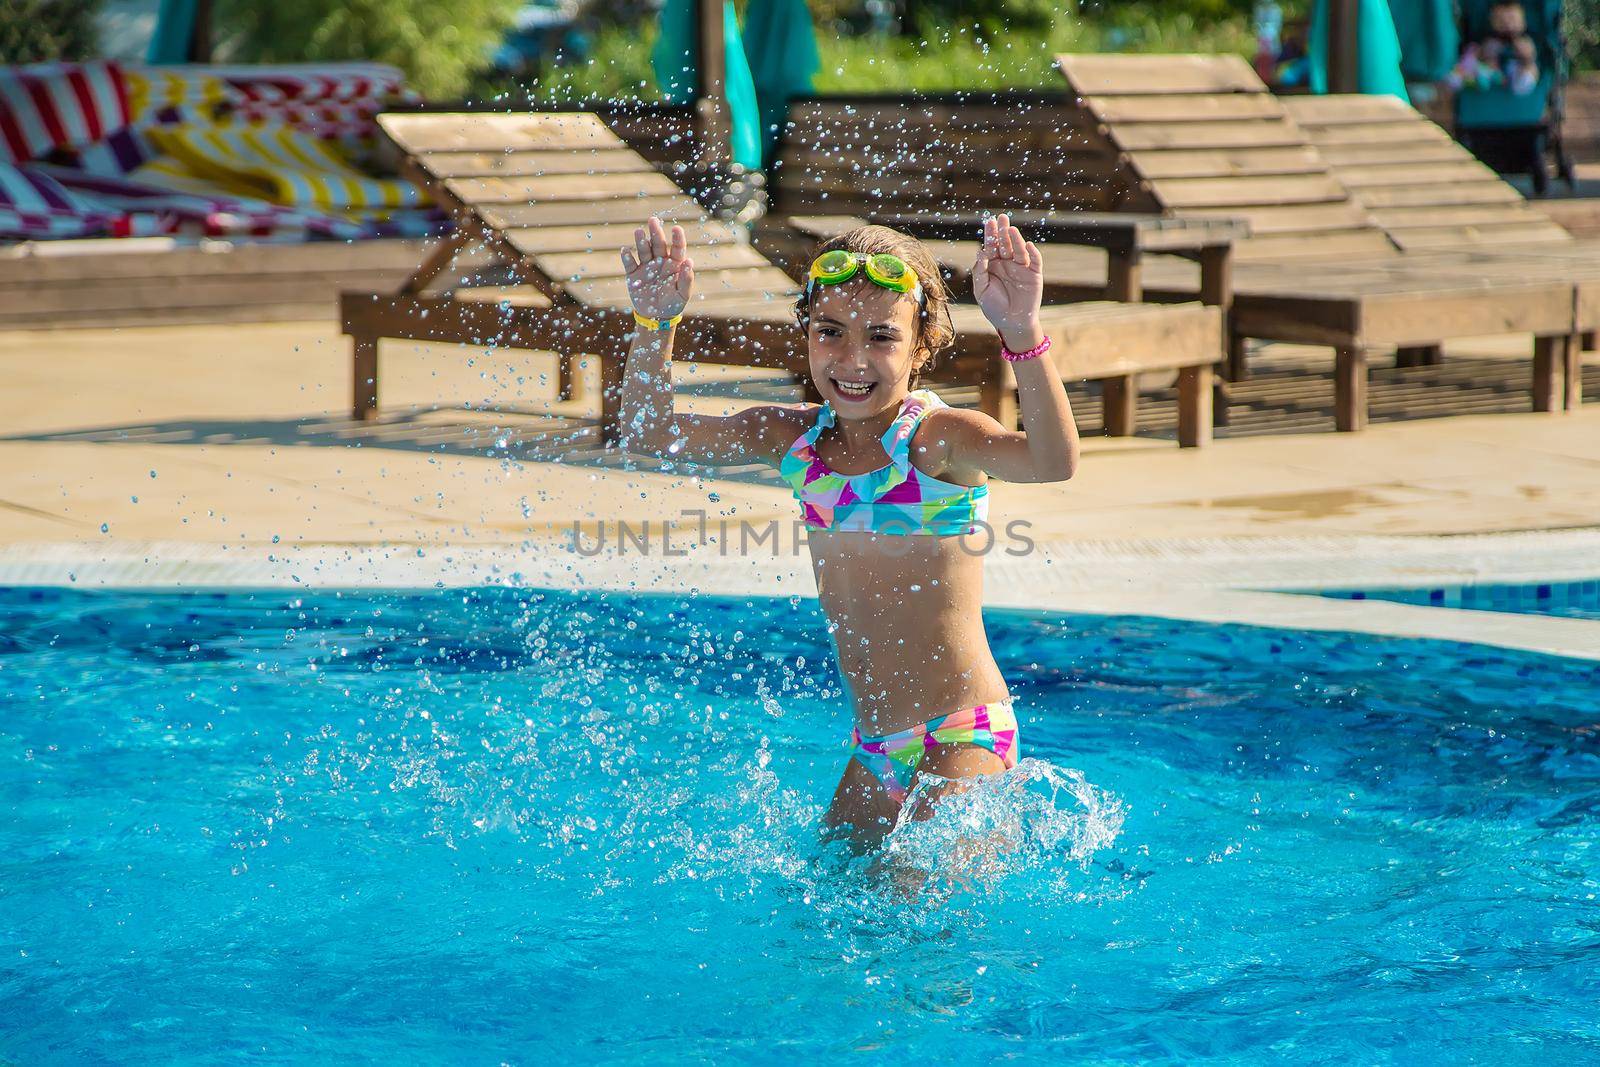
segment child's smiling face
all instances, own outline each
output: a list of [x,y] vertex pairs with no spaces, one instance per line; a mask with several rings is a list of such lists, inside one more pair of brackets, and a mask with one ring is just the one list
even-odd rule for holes
[[841,417],[862,418],[898,404],[908,391],[918,335],[918,304],[914,298],[859,278],[839,284],[817,286],[811,295],[807,333],[810,371],[820,393]]

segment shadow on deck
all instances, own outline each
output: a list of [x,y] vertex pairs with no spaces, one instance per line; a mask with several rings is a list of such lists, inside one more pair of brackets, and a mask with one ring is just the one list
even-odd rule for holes
[[[775,470],[762,464],[700,468],[641,456],[626,456],[600,445],[596,419],[509,409],[486,410],[451,406],[428,409],[394,409],[367,423],[334,416],[274,420],[202,419],[115,425],[59,432],[2,436],[0,440],[161,444],[221,447],[240,445],[285,447],[387,449],[506,460],[521,463],[558,463],[598,468],[722,478],[749,484],[782,485]],[[1445,416],[1532,412],[1529,361],[1479,358],[1448,358],[1436,365],[1417,367],[1373,366],[1370,371],[1370,421],[1375,424]],[[1251,378],[1231,385],[1230,424],[1217,428],[1217,439],[1334,432],[1332,361],[1281,357],[1256,360]],[[800,403],[799,384],[770,376],[681,385],[680,395],[724,398],[753,402]],[[1172,385],[1140,392],[1139,437],[1176,440],[1177,389]],[[1105,433],[1098,387],[1077,382],[1067,388],[1081,433],[1088,437]],[[977,406],[977,389],[934,382],[929,383],[950,405]],[[1590,364],[1583,371],[1585,402],[1600,402],[1600,365]]]

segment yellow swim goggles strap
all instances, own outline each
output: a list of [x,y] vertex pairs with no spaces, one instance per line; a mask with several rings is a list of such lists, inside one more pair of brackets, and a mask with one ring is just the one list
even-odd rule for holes
[[819,284],[837,284],[849,280],[864,266],[869,279],[877,285],[902,293],[908,293],[921,300],[921,290],[919,278],[915,271],[898,256],[886,253],[871,255],[836,249],[822,254],[813,261],[808,272],[807,289]]

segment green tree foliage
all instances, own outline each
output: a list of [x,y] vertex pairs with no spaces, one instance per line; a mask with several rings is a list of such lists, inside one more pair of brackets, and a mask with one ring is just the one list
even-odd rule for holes
[[[952,25],[979,26],[989,33],[1044,31],[1064,20],[1082,19],[1089,22],[1115,24],[1144,21],[1183,23],[1205,26],[1241,19],[1249,14],[1255,0],[1055,0],[904,0],[904,13],[909,26],[924,34]],[[1296,0],[1279,4],[1287,10],[1305,6]]]
[[1065,11],[1069,11],[1077,5],[1053,0],[906,0],[905,15],[908,26],[923,34],[936,33],[942,28],[957,23],[967,26],[977,25],[992,33],[1038,31],[1046,28]]
[[1600,70],[1600,4],[1593,0],[1564,0],[1564,25],[1570,53],[1578,70]]
[[393,64],[405,71],[409,84],[429,98],[445,99],[459,96],[476,73],[488,65],[490,52],[509,26],[522,0],[219,0],[216,20],[217,34],[231,60],[242,62],[291,62],[333,60],[367,60]]
[[93,57],[98,45],[95,18],[102,0],[0,0],[0,64],[27,63],[51,60],[73,60]]

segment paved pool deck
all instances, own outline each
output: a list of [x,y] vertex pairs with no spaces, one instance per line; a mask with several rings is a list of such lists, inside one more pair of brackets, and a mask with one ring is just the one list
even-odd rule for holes
[[[724,594],[815,595],[808,560],[784,534],[793,527],[788,490],[735,472],[721,478],[636,468],[588,449],[540,452],[519,447],[585,411],[592,380],[572,402],[555,402],[551,355],[476,352],[392,342],[383,349],[383,421],[374,427],[348,421],[348,347],[331,322],[0,333],[0,584],[206,586],[427,586],[493,582]],[[1202,450],[1179,450],[1170,440],[1087,438],[1081,473],[1067,484],[994,486],[990,519],[998,531],[1022,519],[1030,549],[1009,538],[988,557],[986,599],[992,606],[1125,613],[1452,638],[1600,659],[1600,622],[1281,595],[1271,590],[1600,578],[1600,404],[1560,415],[1498,414],[1384,423],[1357,434],[1314,433],[1223,439]],[[717,394],[719,381],[750,383],[752,371],[677,365],[693,407],[722,412],[749,401]],[[743,554],[697,540],[698,511],[710,523],[778,524],[780,541]],[[1448,353],[1526,361],[1523,339],[1459,341]],[[638,531],[648,519],[657,533],[649,556],[616,548],[618,523]],[[572,550],[574,525],[589,541],[609,529],[613,547],[593,556]],[[511,403],[519,417],[484,411]]]

